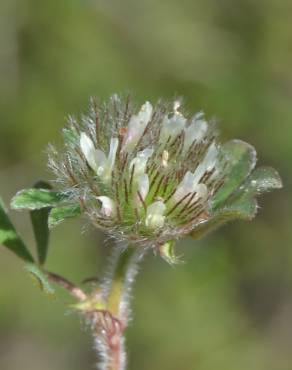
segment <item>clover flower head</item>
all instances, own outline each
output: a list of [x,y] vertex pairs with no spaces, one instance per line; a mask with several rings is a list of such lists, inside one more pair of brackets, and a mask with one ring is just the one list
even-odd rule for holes
[[61,154],[51,146],[49,156],[49,165],[56,175],[56,180],[63,195],[61,203],[52,210],[51,219],[52,224],[79,213],[85,213],[94,225],[120,241],[126,241],[137,246],[157,248],[168,261],[172,262],[172,247],[175,240],[189,234],[197,238],[226,222],[236,218],[250,219],[256,214],[257,208],[256,195],[274,188],[281,188],[281,181],[276,171],[268,167],[255,169],[256,153],[252,146],[240,140],[233,140],[223,144],[219,143],[215,122],[208,122],[202,112],[191,116],[183,112],[180,102],[166,103],[159,102],[154,106],[148,101],[139,108],[134,107],[130,100],[113,95],[108,103],[97,104],[96,100],[92,99],[88,115],[83,116],[79,123],[71,117],[64,131],[65,149]]

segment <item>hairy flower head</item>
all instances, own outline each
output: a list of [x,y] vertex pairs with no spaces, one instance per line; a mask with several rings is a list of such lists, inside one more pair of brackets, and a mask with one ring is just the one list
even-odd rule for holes
[[220,145],[217,136],[217,132],[214,122],[207,122],[203,114],[188,115],[183,112],[180,102],[166,103],[158,102],[154,107],[149,101],[136,109],[129,99],[123,99],[114,94],[107,103],[97,104],[95,100],[91,101],[89,114],[83,116],[79,123],[71,117],[64,131],[65,149],[60,153],[51,146],[49,156],[49,165],[55,174],[60,191],[63,195],[61,203],[52,210],[51,220],[52,224],[81,212],[86,214],[94,225],[118,240],[145,247],[157,247],[166,258],[171,260],[171,247],[174,241],[190,233],[197,238],[225,222],[235,218],[250,219],[255,215],[257,208],[255,197],[259,193],[275,188],[281,187],[281,181],[276,171],[265,167],[254,170],[256,162],[256,153],[253,147],[243,141],[235,140]]

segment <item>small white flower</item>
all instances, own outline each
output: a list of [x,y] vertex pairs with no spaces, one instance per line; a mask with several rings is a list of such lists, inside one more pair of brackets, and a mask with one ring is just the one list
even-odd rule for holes
[[166,205],[161,201],[156,201],[148,206],[147,209],[145,223],[146,227],[150,229],[158,229],[164,226],[165,218],[164,214],[166,210]]
[[192,194],[192,193],[196,192],[196,194],[192,202],[193,202],[200,198],[205,199],[208,193],[208,190],[205,184],[201,183],[199,184],[198,182],[199,180],[195,173],[188,171],[179,185],[175,193],[172,198],[174,202],[177,202],[181,200],[185,196],[188,194]]
[[166,150],[164,150],[162,154],[162,166],[166,168],[168,165],[169,156],[169,152]]
[[145,200],[146,197],[149,191],[149,178],[147,174],[143,174],[141,175],[140,175],[137,182],[138,184],[138,190],[143,200]]
[[129,122],[126,134],[123,143],[123,151],[127,152],[131,152],[135,147],[142,135],[144,131],[152,116],[152,112],[153,110],[152,105],[147,101],[141,108],[138,114],[132,116]]
[[173,105],[173,109],[175,114],[182,114],[179,112],[179,108],[181,107],[181,101],[179,100],[175,100],[177,101],[174,101]]
[[164,144],[170,139],[171,141],[177,137],[181,132],[184,128],[187,120],[186,119],[179,111],[180,105],[181,107],[181,102],[178,100],[174,102],[173,107],[173,114],[170,118],[167,116],[164,117],[162,122],[162,126],[159,139],[160,143]]
[[110,198],[106,196],[100,196],[96,198],[102,203],[102,204],[100,212],[102,216],[114,218],[116,215],[116,205],[114,201]]
[[165,116],[162,123],[162,126],[159,139],[160,143],[165,144],[169,139],[172,140],[176,138],[181,132],[184,128],[186,121],[186,120],[181,113],[178,112],[169,118]]
[[112,171],[115,163],[116,154],[118,147],[118,138],[111,138],[110,144],[110,148],[108,158],[106,156],[102,150],[96,149],[92,141],[85,133],[81,133],[80,142],[80,146],[83,153],[89,166],[93,169],[98,176],[101,177],[104,182],[108,182],[110,180]]
[[[134,167],[133,182],[143,200],[145,199],[149,191],[149,178],[148,176],[145,172],[148,159],[152,156],[153,152],[153,150],[151,149],[147,149],[147,148],[142,151],[138,152],[136,157],[130,162],[130,164],[129,169],[131,173],[133,167]],[[137,205],[141,206],[141,201],[139,195],[138,197],[137,195],[136,200]]]
[[134,172],[134,176],[138,176],[144,173],[145,172],[148,159],[152,156],[153,152],[153,149],[152,149],[147,148],[142,151],[138,152],[136,157],[130,162],[130,167],[129,165],[130,172],[132,169],[134,165],[135,167]]
[[205,184],[199,182],[205,173],[212,170],[216,164],[218,156],[218,150],[215,144],[216,143],[212,143],[208,149],[206,154],[204,158],[200,164],[199,164],[194,173],[187,171],[183,179],[179,185],[173,197],[173,201],[178,201],[189,193],[197,192],[195,198],[194,196],[193,202],[200,198],[204,200],[208,194],[208,190]]
[[[84,155],[89,166],[90,166],[96,173],[98,168],[97,163],[97,158],[98,154],[96,154],[102,152],[102,157],[105,157],[103,152],[99,151],[101,150],[96,150],[92,141],[85,133],[81,133],[80,141],[80,145],[82,152]],[[103,158],[100,159],[103,160]]]
[[108,157],[107,161],[108,169],[110,170],[110,174],[112,172],[115,162],[116,155],[119,143],[117,138],[111,138],[110,144],[110,148]]
[[198,115],[196,115],[193,119],[191,124],[187,127],[184,128],[185,134],[183,152],[184,153],[186,153],[191,146],[195,141],[198,143],[202,141],[207,132],[208,128],[207,122],[203,119],[202,118],[202,114]]
[[194,174],[196,178],[197,183],[199,183],[203,175],[207,172],[212,171],[216,164],[218,159],[218,149],[215,143],[213,142],[209,147],[205,156],[201,163],[200,163],[196,169]]

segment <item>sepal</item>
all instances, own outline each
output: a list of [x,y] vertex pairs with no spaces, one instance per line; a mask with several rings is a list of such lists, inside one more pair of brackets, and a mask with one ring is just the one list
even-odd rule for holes
[[175,241],[171,241],[164,243],[165,244],[159,246],[159,251],[160,255],[165,261],[171,265],[177,264],[181,262],[179,258],[175,254],[174,248],[175,244]]

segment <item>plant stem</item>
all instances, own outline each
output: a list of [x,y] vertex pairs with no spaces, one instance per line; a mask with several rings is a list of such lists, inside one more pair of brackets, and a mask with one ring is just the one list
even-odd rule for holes
[[141,252],[137,251],[134,247],[128,247],[125,251],[118,246],[116,246],[113,255],[110,260],[111,268],[104,280],[104,285],[101,290],[107,307],[103,313],[99,312],[98,316],[95,316],[92,322],[94,322],[93,331],[97,350],[102,359],[98,367],[102,370],[125,370],[126,364],[126,356],[124,342],[124,332],[127,326],[130,313],[129,305],[130,291],[137,272],[137,264],[141,256]]
[[107,301],[108,308],[110,312],[114,315],[118,317],[123,321],[126,322],[125,312],[123,312],[123,303],[127,304],[127,296],[132,285],[132,276],[133,272],[135,273],[137,260],[135,253],[137,253],[135,249],[131,247],[123,251],[118,251],[114,268],[112,272],[112,279],[110,289],[108,292]]
[[61,276],[55,273],[47,271],[44,271],[48,279],[52,282],[60,286],[65,289],[75,298],[79,301],[84,301],[87,299],[87,295],[83,292],[83,290],[68,280]]

